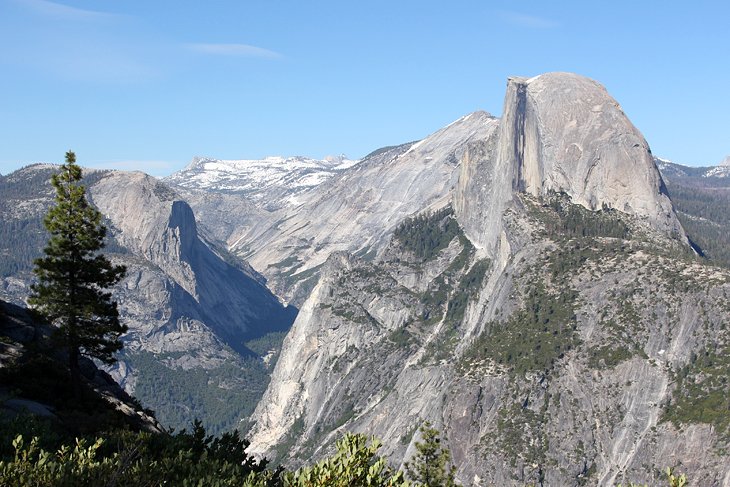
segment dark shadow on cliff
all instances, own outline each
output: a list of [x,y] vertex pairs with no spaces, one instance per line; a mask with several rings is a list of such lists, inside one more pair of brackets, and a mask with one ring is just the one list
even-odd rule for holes
[[195,275],[197,297],[192,296],[181,288],[175,290],[180,293],[176,299],[171,322],[183,316],[198,319],[210,327],[217,337],[243,356],[256,355],[243,343],[274,332],[284,332],[290,329],[298,313],[298,308],[291,305],[284,306],[274,294],[254,276],[227,261],[215,252],[199,238],[193,212],[189,205],[182,201],[174,201],[169,222],[170,229],[178,229],[181,243],[180,260],[188,264]]

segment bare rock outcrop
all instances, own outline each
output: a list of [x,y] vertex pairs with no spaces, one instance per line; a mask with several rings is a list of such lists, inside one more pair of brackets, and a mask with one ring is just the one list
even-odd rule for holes
[[155,179],[142,173],[113,172],[102,178],[89,189],[93,201],[118,231],[117,240],[136,255],[143,256],[147,262],[159,268],[171,280],[167,287],[179,288],[179,292],[173,291],[170,296],[181,295],[165,307],[172,307],[169,320],[178,330],[191,319],[199,321],[212,329],[215,334],[235,350],[242,349],[244,339],[267,327],[272,330],[285,329],[293,318],[293,312],[286,311],[278,301],[262,284],[251,268],[226,262],[209,243],[202,240],[192,209],[171,190]]
[[[588,236],[573,236],[568,228],[547,226],[552,220],[569,225],[565,215],[527,195],[519,195],[504,220],[505,235],[512,249],[502,268],[458,237],[427,262],[409,257],[409,245],[394,240],[382,258],[370,263],[348,254],[333,254],[322,269],[320,280],[289,333],[270,384],[255,413],[251,450],[294,463],[324,455],[345,430],[373,434],[384,442],[383,451],[396,466],[414,454],[415,431],[426,419],[443,431],[464,485],[580,485],[612,485],[631,481],[657,483],[664,467],[678,465],[701,485],[722,486],[728,473],[721,451],[729,441],[721,426],[683,411],[687,406],[680,374],[702,381],[695,366],[696,357],[726,349],[730,339],[722,324],[730,311],[724,301],[730,292],[730,272],[693,262],[683,244],[662,234],[639,218],[607,212],[586,221]],[[613,237],[611,222],[628,225],[630,238]],[[722,397],[724,385],[706,389],[713,398]],[[568,202],[566,207],[589,218],[592,213]],[[687,258],[667,258],[685,248]],[[605,233],[592,236],[591,227]]]
[[501,233],[501,215],[515,192],[525,192],[539,197],[551,192],[566,193],[574,202],[592,210],[611,208],[645,219],[650,225],[664,233],[686,241],[686,236],[675,214],[647,142],[622,111],[619,105],[598,82],[572,73],[548,73],[529,79],[514,77],[508,81],[503,114],[498,127],[486,143],[471,146],[463,159],[458,190],[454,196],[455,208],[467,234],[479,245],[496,255]]
[[374,256],[384,249],[395,226],[405,217],[427,209],[437,209],[447,204],[458,177],[459,162],[469,142],[482,140],[489,136],[497,120],[486,112],[475,112],[460,119],[420,141],[378,151],[366,157],[357,165],[331,178],[311,191],[300,195],[301,204],[280,214],[271,227],[251,241],[242,240],[232,251],[237,251],[269,279],[269,283],[279,295],[300,302],[306,297],[306,293],[297,293],[297,287],[336,251],[346,251]]
[[[730,273],[696,262],[644,139],[601,85],[574,74],[552,73],[530,79],[510,78],[502,120],[482,116],[475,137],[461,137],[458,147],[461,168],[439,172],[453,188],[439,198],[415,196],[421,208],[409,208],[399,199],[396,206],[415,214],[450,205],[462,231],[446,242],[432,242],[444,223],[430,216],[411,222],[411,238],[392,237],[392,232],[382,232],[383,245],[373,255],[331,254],[319,270],[320,278],[288,335],[268,388],[253,417],[252,450],[295,462],[324,455],[344,430],[373,434],[383,440],[385,453],[396,466],[412,457],[418,426],[428,420],[443,431],[464,485],[614,485],[620,482],[658,483],[663,467],[680,464],[701,485],[723,486],[730,476],[724,452],[729,440],[726,425],[689,412],[707,393],[716,399],[727,395],[727,386],[713,381],[727,372],[716,362],[704,377],[696,358],[726,351],[730,341],[726,328]],[[366,165],[342,176],[350,187],[380,195],[359,179]],[[400,221],[407,212],[391,212],[385,223]],[[340,250],[361,250],[343,238]],[[313,254],[303,245],[303,268]],[[407,171],[417,171],[419,159],[411,159]],[[419,242],[428,242],[435,255],[424,252]],[[329,215],[336,220],[340,204]]]

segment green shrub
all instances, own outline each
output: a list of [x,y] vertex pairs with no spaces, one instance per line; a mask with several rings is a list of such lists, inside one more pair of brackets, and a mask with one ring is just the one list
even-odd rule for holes
[[183,431],[175,435],[158,435],[117,431],[110,434],[107,439],[76,439],[71,446],[62,444],[55,452],[41,448],[39,439],[35,437],[28,442],[19,434],[13,441],[14,455],[0,462],[0,484],[22,487],[68,486],[93,487],[105,485],[136,486],[167,485],[192,486],[241,486],[276,485],[281,472],[266,470],[266,460],[258,462],[245,452],[248,442],[239,438],[237,431],[214,438],[206,435],[200,423],[196,422],[191,433]]
[[376,455],[381,444],[372,437],[369,441],[365,435],[348,433],[342,439],[337,442],[337,451],[334,456],[328,458],[310,467],[304,467],[293,473],[284,474],[284,485],[294,487],[309,487],[313,486],[324,487],[385,487],[408,486],[408,482],[404,480],[402,472],[392,470],[384,459]]
[[515,312],[505,323],[495,322],[491,323],[487,330],[468,349],[463,356],[462,363],[464,365],[487,358],[519,375],[532,371],[545,371],[552,368],[554,363],[567,352],[579,344],[574,304],[577,295],[575,291],[569,289],[557,294],[547,291],[542,283],[537,283],[525,292],[523,308]]
[[717,350],[705,350],[698,354],[693,354],[688,364],[678,370],[675,375],[676,383],[671,402],[665,406],[662,420],[671,422],[677,426],[682,424],[703,423],[713,425],[720,436],[725,439],[730,438],[730,382],[728,375],[730,368],[730,347],[726,346]]

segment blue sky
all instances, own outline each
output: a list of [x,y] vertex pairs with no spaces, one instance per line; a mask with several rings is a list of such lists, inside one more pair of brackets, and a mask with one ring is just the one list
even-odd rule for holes
[[268,155],[304,155],[316,157],[342,153],[356,159],[377,148],[421,138],[465,114],[481,109],[500,116],[507,76],[530,76],[550,71],[573,71],[601,81],[645,136],[655,154],[688,165],[715,165],[730,153],[730,34],[730,2],[542,1],[366,1],[222,0],[205,2],[190,0],[0,0],[0,174],[34,162],[61,162],[66,149],[74,150],[83,165],[141,170],[160,176],[184,167],[194,155],[221,158],[259,158]]

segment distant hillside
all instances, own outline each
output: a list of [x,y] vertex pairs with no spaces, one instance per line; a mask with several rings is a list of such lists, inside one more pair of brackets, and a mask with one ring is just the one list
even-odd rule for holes
[[730,166],[700,167],[690,167],[677,164],[664,160],[657,160],[657,164],[662,174],[680,220],[690,239],[711,262],[730,268],[730,176]]

